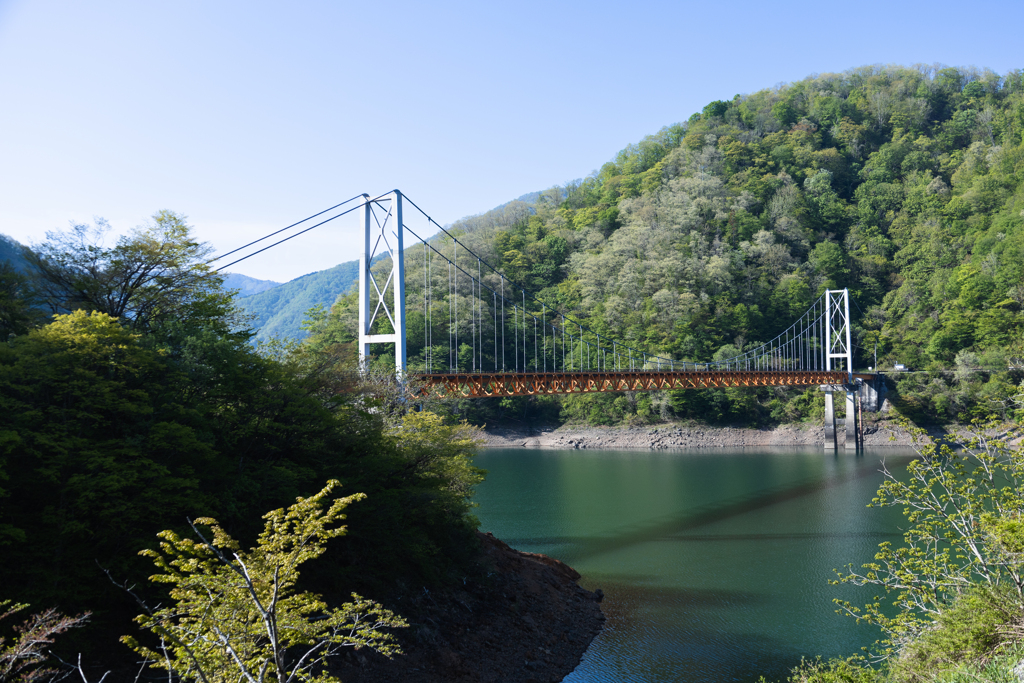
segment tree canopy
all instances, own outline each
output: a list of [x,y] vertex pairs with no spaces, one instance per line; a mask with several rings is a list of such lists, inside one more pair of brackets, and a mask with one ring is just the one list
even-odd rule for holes
[[149,224],[138,227],[111,247],[101,245],[110,226],[100,218],[94,225],[74,224],[65,232],[55,231],[47,233],[47,240],[24,251],[25,258],[36,277],[39,299],[55,313],[82,310],[103,312],[134,329],[144,329],[161,320],[179,320],[197,317],[217,317],[230,303],[228,295],[221,290],[222,279],[206,262],[213,249],[209,246],[196,240],[184,216],[165,210],[156,213]]

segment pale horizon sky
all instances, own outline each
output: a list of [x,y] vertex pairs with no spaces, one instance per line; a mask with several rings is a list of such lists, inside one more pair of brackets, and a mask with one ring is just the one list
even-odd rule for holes
[[[103,216],[119,232],[140,224],[160,209],[186,214],[198,237],[224,252],[364,191],[374,196],[398,187],[442,224],[488,210],[520,195],[588,175],[628,144],[688,117],[709,102],[822,73],[879,63],[938,63],[991,69],[1001,74],[1024,65],[1019,36],[1024,3],[983,0],[966,5],[952,2],[879,2],[776,5],[760,2],[535,2],[504,3],[204,2],[147,3],[123,1],[0,0],[0,231],[26,244],[42,241],[46,232]],[[230,269],[255,277],[283,281],[359,257],[355,222],[321,228]]]

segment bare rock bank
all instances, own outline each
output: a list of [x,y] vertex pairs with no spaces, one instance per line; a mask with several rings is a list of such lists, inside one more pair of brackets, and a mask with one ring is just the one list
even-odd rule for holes
[[395,634],[405,654],[389,660],[368,650],[350,652],[331,670],[347,683],[378,683],[398,681],[405,683],[475,683],[479,682],[548,683],[560,681],[575,669],[587,647],[601,628],[605,618],[598,604],[602,594],[589,592],[578,585],[579,573],[563,563],[544,555],[519,552],[489,534],[480,534],[486,577],[484,581],[471,581],[463,588],[435,595],[425,592],[415,599],[415,604],[389,606],[409,619],[411,628],[398,630]]
[[[766,429],[676,424],[661,424],[641,427],[620,427],[564,426],[511,428],[503,427],[484,429],[481,435],[485,447],[501,448],[604,449],[612,450],[627,449],[663,450],[668,449],[764,447],[786,446],[824,447],[825,431],[823,425],[783,425]],[[896,446],[907,447],[913,445],[910,437],[887,419],[864,423],[864,445],[869,448]],[[839,444],[841,449],[845,442],[845,434],[839,433]],[[942,430],[929,430],[937,437]]]

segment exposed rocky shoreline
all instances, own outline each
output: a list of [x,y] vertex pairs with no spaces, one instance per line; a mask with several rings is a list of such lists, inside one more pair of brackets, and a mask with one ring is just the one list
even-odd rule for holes
[[[766,429],[677,424],[672,423],[637,427],[555,426],[543,427],[500,427],[483,429],[481,435],[484,447],[501,448],[605,449],[609,450],[628,449],[661,450],[665,449],[797,446],[824,448],[825,432],[823,425],[783,425]],[[888,419],[864,422],[864,444],[867,448],[890,447],[910,447],[913,443],[909,435]],[[844,449],[845,435],[839,428],[839,447]],[[932,436],[940,436],[943,429],[928,430]]]
[[543,555],[516,551],[490,534],[480,534],[485,580],[470,580],[461,588],[434,595],[426,591],[415,598],[414,604],[390,606],[408,619],[411,627],[394,632],[405,654],[389,659],[365,650],[349,652],[331,671],[347,683],[449,683],[555,683],[573,671],[605,620],[599,606],[601,592],[590,592],[578,586],[579,574],[564,563]]

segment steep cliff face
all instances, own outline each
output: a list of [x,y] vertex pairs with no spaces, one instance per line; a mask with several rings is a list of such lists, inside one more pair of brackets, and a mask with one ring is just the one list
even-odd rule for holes
[[[467,580],[462,588],[438,594],[424,592],[404,607],[411,628],[397,634],[405,654],[390,661],[373,653],[351,652],[338,665],[337,674],[348,683],[399,681],[406,683],[475,682],[537,682],[560,681],[576,667],[589,644],[601,628],[604,618],[598,603],[602,594],[589,592],[578,585],[580,575],[568,565],[547,556],[516,551],[490,534],[481,534],[483,573],[480,581]],[[403,611],[403,605],[395,605],[396,610]]]

